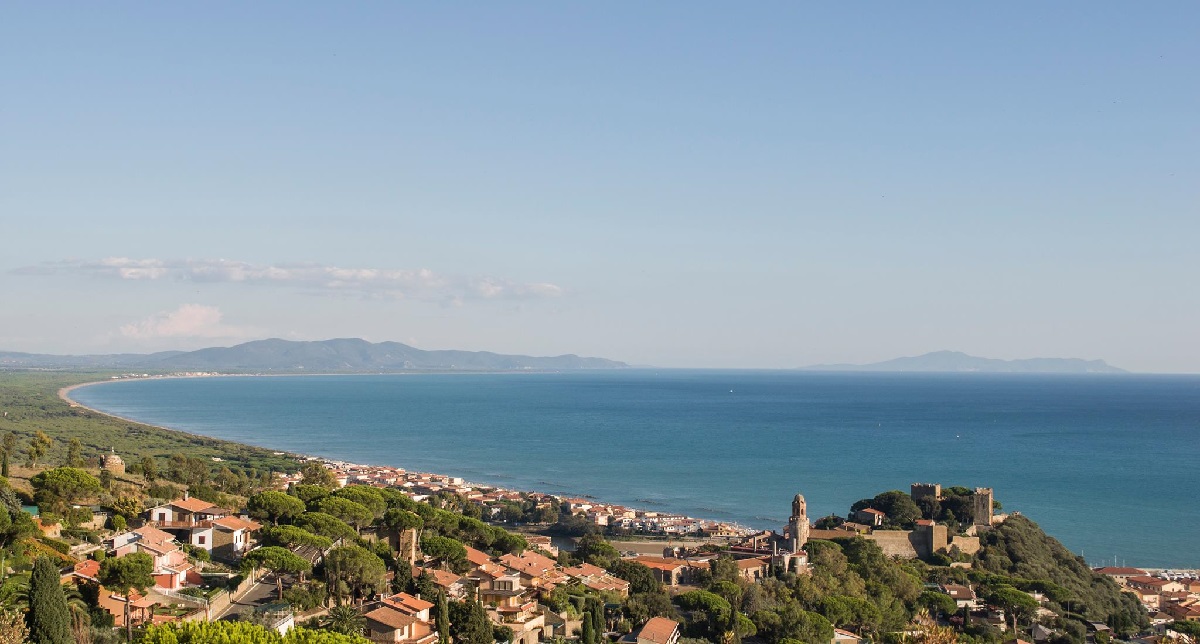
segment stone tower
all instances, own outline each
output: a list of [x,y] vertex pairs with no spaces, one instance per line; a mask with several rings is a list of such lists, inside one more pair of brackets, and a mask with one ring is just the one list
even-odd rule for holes
[[800,493],[794,497],[792,504],[792,514],[789,521],[790,550],[793,554],[801,552],[807,542],[810,528],[807,516],[805,498]]
[[912,483],[910,496],[914,502],[924,498],[931,498],[935,500],[941,500],[942,496],[941,485],[936,483]]
[[418,552],[419,536],[415,527],[393,532],[389,535],[389,540],[395,551],[398,560],[406,562],[410,565],[416,565],[418,558]]
[[101,469],[106,470],[114,474],[125,474],[125,465],[123,459],[119,456],[115,454],[115,448],[110,448],[110,454],[101,456]]
[[975,488],[973,496],[974,525],[978,526],[989,527],[993,525],[993,488]]

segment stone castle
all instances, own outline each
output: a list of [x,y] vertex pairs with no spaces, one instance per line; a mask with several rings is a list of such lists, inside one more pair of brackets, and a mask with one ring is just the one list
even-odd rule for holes
[[[1005,519],[1005,515],[996,516],[993,510],[994,496],[992,488],[977,487],[972,494],[974,521],[962,534],[951,535],[947,526],[928,519],[917,520],[914,530],[886,530],[852,524],[852,527],[829,530],[810,529],[808,525],[804,497],[798,494],[793,501],[792,516],[788,528],[789,547],[796,553],[809,539],[832,539],[859,536],[876,542],[886,555],[907,558],[929,558],[933,553],[973,555],[980,549],[979,533],[988,530]],[[912,483],[910,495],[914,502],[923,499],[942,500],[942,489],[939,483]]]

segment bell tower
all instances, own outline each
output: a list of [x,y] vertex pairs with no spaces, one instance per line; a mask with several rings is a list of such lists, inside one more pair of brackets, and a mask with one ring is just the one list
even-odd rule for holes
[[790,550],[794,554],[801,552],[808,540],[809,532],[809,522],[807,517],[806,502],[803,495],[797,494],[794,498],[792,504],[792,514],[789,521]]

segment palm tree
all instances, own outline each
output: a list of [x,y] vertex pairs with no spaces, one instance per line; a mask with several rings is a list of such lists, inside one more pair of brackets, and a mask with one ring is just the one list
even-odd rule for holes
[[328,611],[328,616],[329,620],[327,626],[330,630],[347,635],[360,635],[363,631],[365,627],[365,619],[361,613],[350,605],[336,606]]
[[77,585],[73,584],[64,584],[64,592],[68,606],[71,622],[72,634],[76,644],[91,644],[93,640],[92,624],[88,605]]

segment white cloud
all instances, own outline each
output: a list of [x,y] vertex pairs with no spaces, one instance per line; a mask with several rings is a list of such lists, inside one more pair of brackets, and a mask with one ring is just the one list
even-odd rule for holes
[[442,275],[427,269],[348,268],[310,263],[266,265],[223,259],[189,259],[185,260],[139,259],[115,257],[98,260],[68,260],[17,269],[14,273],[27,275],[74,274],[130,281],[167,280],[289,286],[316,292],[339,292],[374,297],[407,298],[460,303],[467,300],[514,299],[538,299],[560,297],[563,293],[562,287],[548,283],[522,283],[495,277],[469,277]]
[[156,313],[144,319],[120,327],[120,334],[127,338],[143,340],[165,338],[180,338],[233,339],[249,337],[255,334],[252,330],[228,325],[222,323],[223,314],[217,307],[195,304],[184,304],[175,310]]

